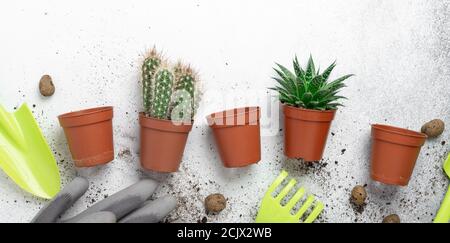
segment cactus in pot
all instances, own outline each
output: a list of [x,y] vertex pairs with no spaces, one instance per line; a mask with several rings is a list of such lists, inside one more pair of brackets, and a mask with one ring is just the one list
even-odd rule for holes
[[188,135],[192,128],[192,123],[199,101],[199,80],[197,74],[190,66],[179,63],[174,65],[165,60],[154,48],[145,60],[142,69],[143,84],[144,112],[140,114],[141,136],[141,163],[143,168],[159,172],[176,172],[181,162]]

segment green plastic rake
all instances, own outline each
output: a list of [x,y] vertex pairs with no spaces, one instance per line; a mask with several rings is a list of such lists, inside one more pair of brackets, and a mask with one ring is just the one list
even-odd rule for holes
[[[273,196],[277,189],[289,175],[284,170],[269,188],[262,202],[258,215],[256,219],[256,223],[310,223],[314,222],[324,209],[324,204],[316,200],[314,196],[310,195],[305,200],[298,211],[292,212],[294,208],[305,196],[306,192],[305,188],[300,188],[288,202],[286,205],[282,205],[282,202],[293,189],[297,183],[295,179],[291,179],[289,182],[281,191],[277,196]],[[309,211],[309,215],[303,220],[304,217]]]

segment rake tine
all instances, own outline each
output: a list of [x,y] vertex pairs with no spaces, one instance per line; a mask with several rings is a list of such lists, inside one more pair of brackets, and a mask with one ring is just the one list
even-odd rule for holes
[[306,192],[305,187],[304,189],[303,187],[299,189],[287,204],[286,206],[289,210],[293,210],[292,209],[305,194]]
[[319,202],[317,202],[317,204],[313,211],[311,213],[308,217],[304,222],[305,223],[313,223],[321,213],[323,211],[324,207],[323,203]]
[[288,173],[286,171],[282,171],[282,172],[277,178],[271,185],[268,190],[268,194],[272,194],[278,187],[280,185],[281,185],[284,180],[288,177]]
[[289,192],[293,189],[297,182],[295,179],[291,179],[289,182],[282,190],[276,198],[277,201],[280,202],[281,202],[281,200],[287,196]]
[[305,203],[303,205],[295,216],[297,218],[300,220],[301,217],[302,219],[302,217],[311,206],[313,203],[315,199],[315,197],[311,195],[312,196],[309,196]]

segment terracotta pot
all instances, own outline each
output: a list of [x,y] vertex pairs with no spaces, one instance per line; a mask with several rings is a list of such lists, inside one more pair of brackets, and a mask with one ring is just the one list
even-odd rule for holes
[[212,114],[207,117],[208,123],[212,130],[219,152],[222,161],[225,167],[232,168],[244,167],[259,162],[261,159],[260,122],[260,107],[245,107],[216,113]]
[[161,120],[148,117],[142,113],[140,114],[141,138],[141,164],[144,169],[166,173],[177,172],[180,166],[187,141],[189,133],[192,129],[192,124],[188,125],[182,124],[177,125],[168,120]]
[[371,170],[371,177],[375,180],[385,184],[407,186],[414,169],[420,151],[427,137],[425,134],[400,128],[384,125],[375,124],[377,125],[372,125],[372,141]]
[[74,162],[77,167],[91,167],[108,163],[114,159],[113,130],[112,125],[113,111],[113,107],[99,107],[65,114],[58,116],[60,124],[63,128]]
[[284,111],[285,155],[290,158],[302,159],[306,161],[319,161],[322,159],[329,132],[331,123],[335,116],[336,110],[325,111],[311,110],[293,107],[291,106],[283,105]]

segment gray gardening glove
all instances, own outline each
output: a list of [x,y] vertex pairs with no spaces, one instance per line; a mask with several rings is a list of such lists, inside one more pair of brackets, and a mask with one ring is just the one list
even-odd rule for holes
[[78,176],[68,185],[45,207],[38,213],[32,221],[32,223],[131,223],[156,223],[160,221],[176,208],[177,200],[171,196],[164,197],[151,201],[147,201],[156,189],[158,185],[156,181],[145,179],[97,203],[85,211],[70,219],[59,221],[59,217],[69,208],[88,190],[89,184],[87,180]]

